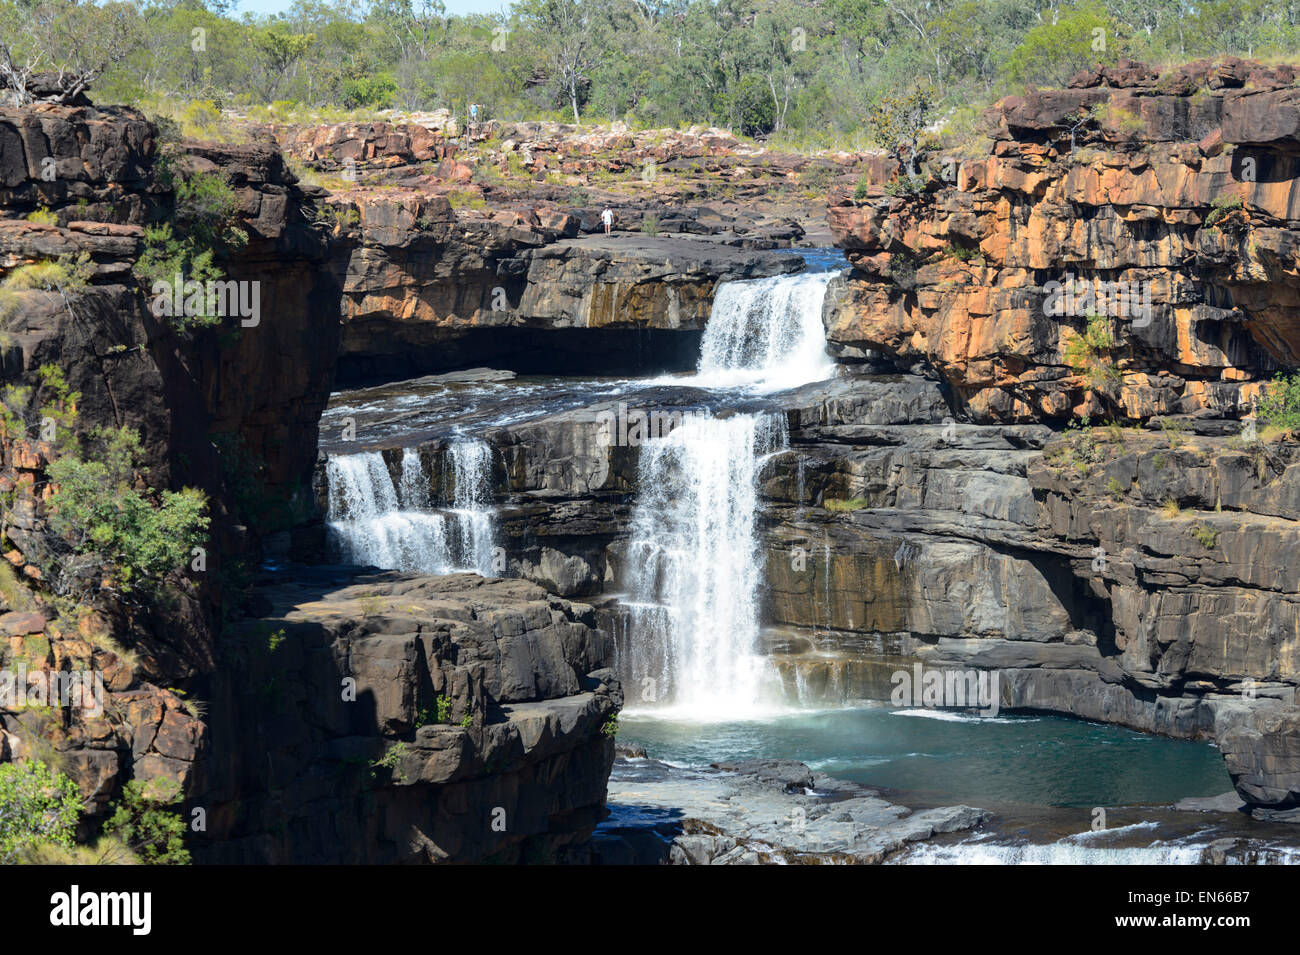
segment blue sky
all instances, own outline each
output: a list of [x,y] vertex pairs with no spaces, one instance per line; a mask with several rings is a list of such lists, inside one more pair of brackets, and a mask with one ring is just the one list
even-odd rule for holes
[[[496,12],[508,5],[508,0],[442,0],[449,14],[487,13]],[[292,0],[240,0],[235,9],[236,14],[248,12],[258,14],[265,14],[282,12],[290,6]]]

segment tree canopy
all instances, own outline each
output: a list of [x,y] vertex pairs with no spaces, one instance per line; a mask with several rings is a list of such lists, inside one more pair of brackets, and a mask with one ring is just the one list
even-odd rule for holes
[[1062,84],[1080,67],[1127,57],[1167,63],[1214,55],[1277,56],[1300,47],[1300,3],[1259,0],[655,0],[517,0],[500,15],[449,15],[440,0],[299,0],[274,17],[239,14],[227,0],[0,0],[0,81],[13,88],[35,71],[57,70],[94,89],[100,101],[173,104],[201,101],[218,108],[305,110],[450,109],[462,117],[475,102],[482,117],[600,122],[620,119],[640,126],[716,124],[755,136],[774,134],[828,143],[867,133],[866,117],[922,86],[932,91],[935,118],[958,116],[1007,92]]

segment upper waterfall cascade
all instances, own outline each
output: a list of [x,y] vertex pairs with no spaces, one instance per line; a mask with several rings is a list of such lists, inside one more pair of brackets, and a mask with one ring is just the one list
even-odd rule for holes
[[835,272],[816,272],[723,283],[718,287],[704,335],[695,384],[704,387],[729,387],[746,386],[765,392],[784,390],[831,377],[835,367],[826,350],[826,336],[822,313],[827,287]]

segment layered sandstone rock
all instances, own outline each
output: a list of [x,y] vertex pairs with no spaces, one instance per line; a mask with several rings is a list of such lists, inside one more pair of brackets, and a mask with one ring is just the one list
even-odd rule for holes
[[[1167,413],[1245,414],[1276,366],[1300,363],[1300,322],[1293,290],[1296,279],[1297,100],[1289,67],[1273,70],[1232,62],[1195,64],[1158,75],[1135,64],[1076,78],[1073,88],[1005,98],[985,115],[988,138],[965,154],[931,156],[934,174],[917,193],[900,186],[884,163],[866,201],[841,200],[829,211],[832,230],[856,268],[827,300],[828,336],[834,345],[881,353],[904,367],[924,361],[953,385],[960,409],[976,421],[1025,421],[1104,413],[1136,421]],[[1084,332],[1088,312],[1100,314],[1115,341],[1096,359],[1110,370],[1102,384],[1066,352],[1072,339]],[[1053,313],[1053,292],[1072,279],[1111,294],[1107,301],[1075,299],[1065,314]]]
[[[891,698],[894,673],[914,667],[996,672],[1001,710],[1056,712],[1182,738],[1216,740],[1243,799],[1257,807],[1289,806],[1300,790],[1289,760],[1297,671],[1295,582],[1288,574],[1300,545],[1293,518],[1300,500],[1294,446],[1242,438],[1230,421],[1204,420],[1195,429],[1098,427],[1058,432],[1043,424],[975,425],[955,421],[940,381],[896,375],[840,377],[753,405],[786,415],[791,450],[774,456],[762,476],[765,645],[792,698],[807,704]],[[639,492],[636,448],[601,441],[601,416],[616,411],[617,399],[480,433],[494,448],[498,533],[511,573],[596,603],[609,632],[623,632],[625,615],[612,597],[625,587],[631,506]],[[649,389],[632,399],[636,407],[691,408],[702,396],[687,389]],[[444,439],[419,443],[421,461],[436,488],[447,465]],[[395,447],[384,453],[396,481],[404,458]]]
[[666,366],[675,367],[706,324],[715,288],[720,282],[795,271],[799,260],[707,240],[645,235],[580,236],[582,221],[575,214],[547,205],[455,211],[444,196],[418,191],[357,192],[334,201],[336,208],[352,210],[357,222],[341,230],[333,264],[344,297],[340,372],[345,378],[406,377],[481,363],[528,369],[527,362],[556,368],[559,360],[529,358],[538,349],[557,349],[573,356],[571,371],[614,372],[600,356],[623,350],[648,335],[653,339],[651,351]]

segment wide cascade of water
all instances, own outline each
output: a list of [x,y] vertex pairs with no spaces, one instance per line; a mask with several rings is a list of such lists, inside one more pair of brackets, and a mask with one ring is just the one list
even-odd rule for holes
[[759,472],[765,456],[786,447],[787,438],[781,417],[740,413],[727,418],[693,417],[675,430],[642,446],[638,468],[639,495],[633,514],[629,562],[628,640],[624,641],[622,671],[631,682],[629,698],[632,707],[645,703],[695,719],[732,718],[759,715],[776,683],[774,671],[759,650],[759,598],[762,570],[757,530]]
[[[765,655],[759,652],[761,561],[756,524],[759,510],[758,477],[764,457],[787,446],[783,418],[758,414],[737,414],[726,418],[690,416],[680,427],[641,446],[629,558],[627,635],[619,642],[623,674],[631,681],[629,705],[647,704],[657,712],[699,719],[755,718],[773,709],[780,692],[779,678]],[[832,376],[835,366],[826,353],[822,306],[832,271],[724,283],[718,287],[704,335],[697,375],[684,381],[695,387],[775,392]]]
[[404,449],[399,478],[395,483],[379,451],[329,456],[326,469],[329,490],[327,526],[331,540],[344,561],[384,568],[434,573],[473,571],[493,576],[492,456],[490,447],[480,440],[460,440],[450,445],[446,456],[450,467],[443,498],[449,505],[436,510],[436,499],[415,449]]
[[724,388],[746,386],[765,392],[784,390],[831,377],[835,366],[826,351],[826,335],[822,317],[824,297],[834,272],[817,272],[724,283],[718,287],[704,335],[696,377],[691,383],[701,387]]

